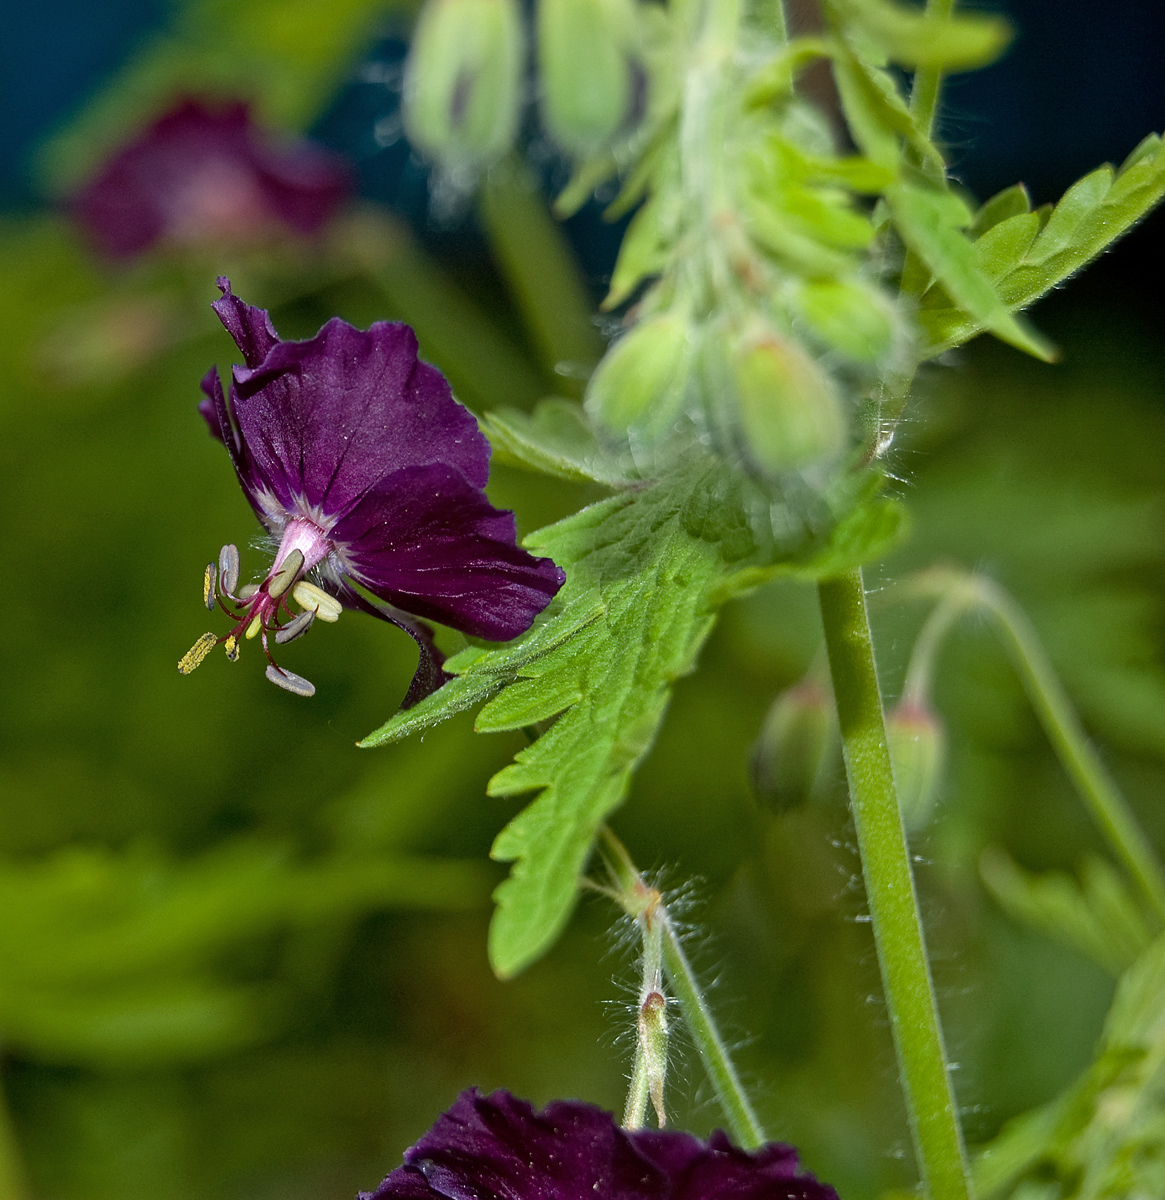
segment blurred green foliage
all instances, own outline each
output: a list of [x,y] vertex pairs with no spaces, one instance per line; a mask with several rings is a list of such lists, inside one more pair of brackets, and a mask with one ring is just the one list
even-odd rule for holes
[[[217,659],[186,679],[173,666],[203,625],[201,569],[226,540],[245,545],[257,527],[222,454],[195,413],[199,377],[234,351],[208,314],[215,272],[230,268],[287,337],[311,334],[326,317],[414,319],[424,348],[472,406],[533,405],[561,356],[587,359],[587,331],[535,316],[555,284],[523,257],[497,196],[489,216],[499,261],[488,312],[470,299],[483,285],[429,259],[383,214],[364,214],[323,259],[155,262],[116,272],[94,262],[59,215],[8,218],[0,228],[1,489],[8,620],[0,651],[0,1017],[4,1090],[34,1195],[69,1200],[343,1196],[374,1184],[462,1086],[504,1086],[539,1101],[572,1094],[617,1108],[628,1063],[630,976],[608,907],[588,902],[550,955],[518,980],[501,985],[486,966],[490,842],[519,806],[484,787],[524,743],[514,733],[477,735],[462,717],[391,748],[361,754],[353,744],[399,703],[414,665],[412,642],[384,625],[351,614],[295,649],[319,694],[308,704],[268,686],[248,646],[236,667]],[[786,579],[728,606],[695,675],[679,681],[661,733],[616,824],[634,855],[686,895],[696,964],[721,982],[713,989],[770,1132],[799,1144],[809,1165],[854,1200],[910,1180],[909,1150],[837,763],[808,808],[772,814],[749,795],[748,754],[773,695],[803,677],[821,643],[812,586]],[[1002,346],[975,344],[954,371],[935,366],[891,456],[913,518],[911,540],[881,568],[886,584],[939,558],[995,575],[1025,604],[1107,758],[1157,845],[1165,842],[1165,677],[1160,598],[1165,578],[1164,371],[1157,334],[1120,306],[1073,308],[1058,299],[1040,321],[1064,352],[1063,365],[1047,369]],[[1013,919],[1034,892],[989,871],[1002,910],[979,879],[983,850],[998,846],[1029,872],[1096,880],[1099,840],[1054,759],[991,627],[970,620],[944,651],[934,700],[949,733],[948,767],[931,823],[914,839],[943,1009],[973,1143],[1072,1084],[1076,1107],[1045,1109],[1043,1157],[1071,1173],[1074,1137],[1102,1138],[1103,1093],[1127,1084],[1151,1134],[1160,1118],[1155,959],[1132,967],[1098,1067],[1088,1068],[1118,973],[1142,947],[1135,938],[1102,956]],[[380,4],[224,6],[190,5],[176,32],[145,52],[50,150],[51,174],[62,185],[186,81],[258,92],[270,120],[305,125],[376,26]],[[496,465],[490,491],[528,533],[595,498],[586,467],[566,462],[559,482]],[[895,695],[923,612],[886,590],[875,614],[887,694]],[[692,1055],[671,1072],[675,1124],[703,1130],[718,1122]],[[1150,1056],[1129,1076],[1128,1042]],[[521,423],[512,418],[508,436],[520,459]]]

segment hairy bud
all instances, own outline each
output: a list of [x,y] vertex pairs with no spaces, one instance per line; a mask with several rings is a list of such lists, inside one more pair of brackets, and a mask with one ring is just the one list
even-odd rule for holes
[[662,437],[682,413],[692,354],[690,328],[686,319],[673,312],[647,318],[612,345],[594,373],[587,389],[585,403],[591,415],[613,432],[623,433],[633,430],[650,440]]
[[886,727],[899,801],[904,823],[908,831],[917,831],[925,826],[931,815],[942,773],[945,756],[945,733],[941,720],[928,706],[916,700],[904,699],[887,713]]
[[516,0],[427,0],[418,21],[406,69],[404,117],[409,138],[422,150],[451,167],[481,168],[501,157],[513,143],[519,117],[523,50],[521,18]]
[[748,455],[763,471],[774,473],[813,466],[834,459],[845,446],[846,428],[844,415],[832,383],[825,371],[795,342],[770,330],[745,336],[734,349],[731,367],[741,430]]
[[800,807],[810,799],[831,764],[837,741],[837,730],[832,697],[826,687],[810,677],[778,694],[771,705],[753,750],[750,773],[757,798],[775,813]]
[[538,59],[543,92],[541,105],[543,122],[555,141],[573,155],[584,157],[600,149],[633,117],[637,79],[641,76],[635,51],[636,21],[632,0],[538,0]]
[[814,333],[825,343],[852,359],[863,362],[873,362],[885,356],[892,347],[896,328],[896,316],[891,302],[873,287],[856,282],[822,279],[804,281],[794,294],[794,306]]

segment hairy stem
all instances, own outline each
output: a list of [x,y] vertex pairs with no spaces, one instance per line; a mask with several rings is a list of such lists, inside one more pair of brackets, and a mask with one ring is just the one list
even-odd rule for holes
[[852,806],[877,954],[920,1175],[929,1200],[970,1200],[966,1157],[947,1065],[905,835],[894,784],[860,568],[819,584],[819,597],[837,705]]
[[[938,100],[943,74],[935,68],[920,68],[915,72],[910,97],[910,110],[919,129],[927,138],[931,137],[938,104]],[[954,9],[956,0],[927,0],[926,15],[938,18],[950,17]]]
[[693,971],[681,946],[670,917],[658,891],[646,884],[623,845],[608,828],[603,827],[599,836],[599,848],[614,885],[614,896],[627,914],[638,920],[650,909],[660,929],[663,967],[723,1111],[730,1130],[740,1146],[750,1150],[762,1145],[767,1139],[738,1075]]

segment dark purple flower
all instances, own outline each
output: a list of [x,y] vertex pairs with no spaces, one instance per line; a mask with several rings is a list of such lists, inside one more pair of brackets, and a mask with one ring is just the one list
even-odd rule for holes
[[[229,402],[213,367],[201,383],[207,398],[199,407],[213,434],[226,445],[245,495],[278,547],[271,570],[261,584],[238,590],[238,553],[225,546],[217,571],[208,567],[204,597],[209,607],[222,606],[236,624],[228,636],[205,635],[179,666],[186,674],[221,640],[233,659],[243,636],[262,636],[272,682],[310,695],[311,685],[273,664],[268,635],[280,644],[302,634],[316,616],[335,620],[341,605],[371,612],[407,629],[421,647],[421,663],[405,704],[414,703],[444,681],[430,631],[417,617],[434,620],[473,636],[502,642],[525,632],[561,587],[565,574],[550,560],[533,557],[517,546],[514,516],[491,506],[484,492],[491,449],[472,414],[458,403],[440,371],[418,359],[414,331],[400,323],[375,322],[365,333],[334,317],[308,342],[283,342],[274,331],[266,311],[244,304],[220,278],[222,297],[213,306],[247,363],[233,368]],[[296,616],[287,602],[292,598],[304,611]]]
[[78,222],[102,253],[114,258],[132,257],[159,243],[178,245],[250,242],[281,228],[307,237],[319,231],[349,191],[349,175],[341,159],[319,145],[305,141],[279,145],[254,126],[245,102],[216,109],[190,98],[157,120],[148,130],[109,159],[100,173],[75,196],[72,209]]
[[704,1141],[681,1131],[619,1128],[612,1115],[592,1105],[576,1101],[556,1101],[537,1113],[529,1103],[500,1090],[487,1097],[471,1089],[463,1093],[422,1139],[404,1154],[404,1164],[391,1172],[373,1193],[360,1193],[360,1200],[692,1200],[838,1200],[835,1190],[799,1169],[796,1150],[774,1142],[750,1153],[736,1148],[720,1130]]

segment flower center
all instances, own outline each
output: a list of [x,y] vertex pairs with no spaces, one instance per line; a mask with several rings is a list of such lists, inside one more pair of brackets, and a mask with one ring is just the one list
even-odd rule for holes
[[[271,652],[269,636],[281,645],[303,636],[317,618],[334,623],[343,609],[338,600],[303,579],[304,575],[328,556],[332,545],[321,528],[305,518],[295,518],[287,523],[272,568],[261,583],[239,586],[239,555],[235,545],[223,546],[218,563],[206,566],[203,597],[208,609],[222,608],[236,624],[227,635],[204,634],[179,663],[179,671],[186,675],[196,668],[215,645],[223,642],[229,661],[237,660],[242,639],[260,638],[268,662],[267,677],[280,686],[301,695],[313,695],[315,689],[308,681],[278,666]],[[289,605],[292,598],[302,611],[295,613]]]

